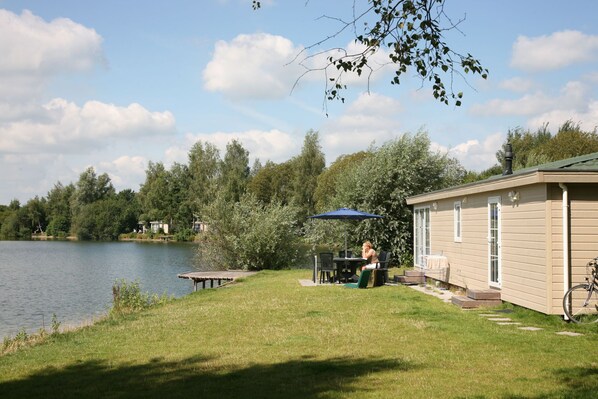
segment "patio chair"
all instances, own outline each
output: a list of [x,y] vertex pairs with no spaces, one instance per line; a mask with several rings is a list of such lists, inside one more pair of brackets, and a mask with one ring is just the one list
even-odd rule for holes
[[388,271],[391,258],[389,253],[385,251],[380,251],[378,258],[378,262],[375,271],[375,277],[374,286],[379,286],[383,285],[388,282]]
[[320,273],[319,282],[322,283],[326,280],[328,282],[334,282],[336,275],[336,270],[334,266],[333,259],[333,253],[319,253],[320,260],[320,264],[319,273]]
[[339,251],[339,257],[344,258],[351,258],[352,256],[352,251],[350,250],[344,251],[346,250],[343,250]]
[[345,284],[345,287],[350,288],[360,288],[364,289],[367,288],[372,269],[364,269],[366,270],[362,270],[357,283],[349,283]]

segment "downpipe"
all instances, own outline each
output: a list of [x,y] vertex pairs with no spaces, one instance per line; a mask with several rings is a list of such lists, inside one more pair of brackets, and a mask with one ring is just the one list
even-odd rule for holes
[[[568,188],[564,183],[559,183],[559,186],[562,190],[562,222],[563,256],[563,286],[564,292],[563,296],[568,290],[570,285],[569,276],[570,263],[569,254],[569,195]],[[565,320],[569,320],[565,313],[563,315]]]

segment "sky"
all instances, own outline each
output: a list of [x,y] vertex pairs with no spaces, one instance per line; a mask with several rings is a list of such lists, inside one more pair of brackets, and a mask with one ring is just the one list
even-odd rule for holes
[[393,73],[384,63],[385,53],[379,54],[379,67],[369,79],[348,77],[345,101],[324,101],[325,74],[316,71],[306,74],[306,67],[318,68],[327,49],[355,47],[350,30],[337,35],[341,21],[349,20],[353,11],[353,0],[264,0],[260,11],[252,11],[251,0],[105,0],[97,2],[74,0],[0,0],[0,205],[17,198],[23,205],[34,196],[45,197],[56,183],[75,183],[86,168],[93,166],[97,174],[107,173],[118,191],[129,188],[138,191],[149,162],[188,163],[188,151],[197,140],[214,143],[224,156],[227,144],[236,138],[250,153],[250,160],[283,162],[299,154],[307,131],[316,130],[328,165],[341,155],[379,146],[404,134],[426,131],[434,149],[456,157],[467,170],[481,171],[496,163],[495,154],[505,140],[508,130],[518,128],[534,130],[546,124],[553,134],[568,119],[592,131],[598,124],[598,2],[591,0],[571,0],[565,3],[553,0],[448,0],[444,11],[459,28],[446,33],[447,43],[459,53],[470,53],[490,70],[487,81],[471,74],[453,79],[454,90],[464,92],[463,106],[445,105],[433,99],[430,86],[408,71],[400,86],[389,84]]

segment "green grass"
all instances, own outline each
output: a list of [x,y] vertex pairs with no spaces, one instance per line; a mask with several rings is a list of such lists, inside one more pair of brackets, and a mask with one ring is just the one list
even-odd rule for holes
[[[483,311],[465,311],[405,287],[384,287],[362,290],[334,286],[300,287],[298,278],[311,278],[310,270],[266,271],[226,288],[201,291],[158,307],[114,320],[107,320],[78,331],[51,336],[46,343],[0,357],[0,394],[1,398],[183,398],[490,398],[591,398],[598,394],[598,326],[585,327],[571,326],[556,318],[510,306],[508,316],[527,325],[542,327],[540,332],[521,331],[512,326],[500,326],[477,315]],[[583,332],[581,337],[558,336],[554,333],[563,330]]]

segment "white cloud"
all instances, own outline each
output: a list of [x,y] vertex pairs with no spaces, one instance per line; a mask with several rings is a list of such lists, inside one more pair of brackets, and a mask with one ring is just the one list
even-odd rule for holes
[[496,164],[496,151],[500,149],[505,139],[504,133],[494,133],[484,138],[481,142],[477,139],[471,139],[449,148],[433,142],[430,148],[442,152],[448,152],[449,156],[456,157],[467,170],[482,171]]
[[535,84],[532,80],[519,77],[512,77],[514,78],[507,79],[500,82],[499,87],[503,89],[515,92],[527,92],[534,88]]
[[302,49],[293,45],[291,41],[283,37],[264,33],[249,35],[245,34],[239,35],[230,42],[220,41],[216,43],[213,57],[206,67],[203,72],[204,86],[207,90],[221,92],[227,97],[234,99],[256,98],[261,99],[278,99],[289,95],[295,81],[301,74],[301,67],[291,62]]
[[38,109],[39,117],[35,119],[26,119],[0,124],[0,152],[30,153],[37,152],[45,153],[60,152],[86,152],[110,145],[112,141],[124,138],[132,139],[154,135],[169,134],[175,132],[175,123],[174,116],[169,112],[150,112],[138,104],[134,103],[126,107],[121,107],[96,101],[90,101],[80,107],[63,99],[58,98],[52,100]]
[[143,156],[122,156],[109,162],[100,162],[99,169],[108,173],[115,188],[119,191],[126,188],[133,188],[144,180],[145,172],[147,161]]
[[76,23],[69,19],[61,18],[48,22],[26,10],[20,16],[9,11],[0,9],[0,78],[0,98],[20,99],[37,95],[50,78],[58,74],[79,71],[86,71],[97,65],[104,65],[105,61],[102,51],[102,37],[93,30]]
[[589,94],[588,86],[578,81],[571,81],[566,84],[557,95],[540,91],[531,94],[526,94],[519,98],[515,99],[495,99],[491,100],[485,104],[476,104],[471,107],[472,114],[486,116],[498,115],[505,116],[530,116],[548,112],[566,107],[569,109],[577,109],[586,107]]
[[[213,57],[203,72],[204,86],[208,91],[220,92],[230,99],[277,99],[288,97],[294,89],[302,86],[304,82],[325,82],[326,77],[323,70],[329,63],[328,56],[338,57],[343,54],[358,54],[366,48],[354,42],[347,44],[344,51],[336,50],[324,51],[320,53],[311,53],[300,45],[294,45],[292,41],[284,37],[264,33],[239,35],[229,42],[221,41],[216,43]],[[392,67],[389,63],[387,50],[381,49],[369,58],[372,74],[366,67],[361,76],[355,73],[345,73],[342,78],[342,83],[351,86],[358,85],[364,87],[385,75]],[[330,77],[336,76],[337,70],[331,66]]]
[[561,126],[565,122],[569,120],[579,124],[585,130],[592,131],[598,127],[598,100],[593,100],[587,105],[586,109],[581,111],[573,109],[556,109],[539,115],[529,120],[528,124],[530,128],[535,129],[542,127],[546,122],[550,126],[555,129]]
[[565,30],[567,31],[556,32],[551,35],[545,35],[532,38],[524,36],[519,36],[513,46],[513,52],[511,62],[511,66],[529,72],[554,70],[576,64],[594,61],[598,55],[598,36],[592,35],[587,35],[579,31]]
[[166,162],[169,164],[176,162],[187,163],[188,152],[196,141],[208,142],[214,144],[219,150],[222,158],[226,151],[226,146],[233,140],[238,140],[249,153],[251,162],[258,157],[262,163],[268,160],[275,162],[283,162],[298,154],[302,144],[303,137],[298,138],[289,133],[274,129],[267,131],[253,129],[239,132],[219,132],[192,134],[188,134],[185,139],[185,142],[168,148],[165,153]]
[[400,102],[395,99],[378,94],[368,94],[364,93],[348,107],[344,114],[327,122],[321,129],[321,143],[328,162],[333,162],[339,155],[365,150],[373,143],[379,145],[400,135],[400,125],[398,117],[402,110]]

